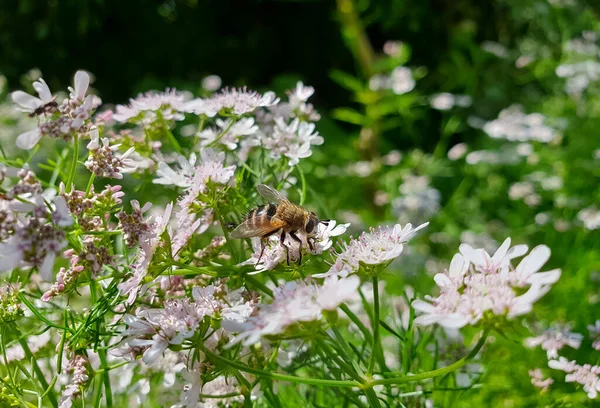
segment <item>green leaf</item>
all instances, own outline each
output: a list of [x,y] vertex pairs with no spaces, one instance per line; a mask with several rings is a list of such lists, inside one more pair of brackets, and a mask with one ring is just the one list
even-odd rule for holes
[[353,109],[349,108],[338,108],[332,111],[332,117],[341,121],[342,121],[357,125],[363,125],[366,121],[365,116]]
[[351,75],[339,70],[335,70],[330,73],[330,78],[344,88],[355,92],[359,92],[364,90],[365,86],[361,80]]

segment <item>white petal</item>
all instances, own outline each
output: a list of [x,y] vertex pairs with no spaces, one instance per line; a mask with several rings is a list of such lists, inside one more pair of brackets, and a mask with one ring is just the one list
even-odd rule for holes
[[48,86],[45,81],[41,78],[39,80],[34,82],[33,85],[34,88],[38,94],[41,100],[44,105],[52,101],[53,99],[51,92]]
[[431,304],[422,300],[418,299],[415,299],[411,304],[412,307],[417,311],[423,312],[425,313],[429,313],[433,312],[434,308],[435,307]]
[[519,257],[524,255],[528,250],[528,246],[526,245],[517,245],[514,247],[509,249],[506,255],[508,259],[511,259]]
[[54,252],[50,252],[45,257],[39,270],[40,276],[43,280],[48,281],[52,281],[53,277],[53,268],[55,261],[56,255]]
[[41,134],[38,127],[32,130],[21,134],[17,138],[16,143],[17,147],[25,150],[29,150],[33,148],[39,141],[41,137]]
[[16,91],[11,94],[11,98],[13,102],[21,106],[24,110],[28,112],[32,112],[39,107],[43,105],[43,102],[38,98],[22,91]]
[[508,236],[492,257],[492,259],[493,263],[497,263],[504,258],[510,246],[511,242],[511,238],[509,237]]
[[531,275],[539,271],[540,268],[547,262],[550,257],[551,250],[545,245],[541,245],[532,249],[529,255],[522,259],[516,269],[517,274],[524,274],[527,276]]
[[81,70],[76,72],[74,80],[75,84],[75,98],[80,99],[78,100],[83,100],[88,89],[90,80],[89,74],[86,72]]
[[469,262],[459,253],[454,255],[451,262],[448,272],[450,276],[458,278],[464,276],[469,266]]
[[550,285],[556,283],[559,279],[561,275],[561,269],[555,269],[550,271],[537,273],[536,273],[528,278],[527,283],[534,284],[534,283],[539,284]]

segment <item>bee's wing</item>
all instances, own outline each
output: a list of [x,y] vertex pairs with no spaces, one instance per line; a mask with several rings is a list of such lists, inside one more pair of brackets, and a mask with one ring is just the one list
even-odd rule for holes
[[284,202],[289,201],[283,194],[269,186],[263,184],[257,185],[257,189],[262,196],[271,203],[278,203],[284,201]]
[[260,220],[255,218],[250,218],[243,222],[230,233],[230,238],[246,238],[259,236],[261,237],[278,230],[284,226],[284,222],[277,218],[273,218],[264,222],[260,222]]

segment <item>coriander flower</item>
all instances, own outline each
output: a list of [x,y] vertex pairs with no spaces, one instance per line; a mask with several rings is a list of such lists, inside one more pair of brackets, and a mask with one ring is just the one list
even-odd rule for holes
[[158,178],[153,179],[153,184],[170,185],[186,188],[191,186],[192,178],[195,172],[196,154],[191,152],[189,160],[182,155],[178,155],[176,160],[178,164],[178,170],[173,170],[169,165],[162,161],[158,163],[158,169],[156,172]]
[[125,153],[119,155],[114,153],[118,150],[120,144],[109,146],[109,138],[102,138],[102,146],[100,143],[99,132],[97,128],[93,128],[90,133],[91,139],[87,146],[89,150],[89,155],[88,159],[85,163],[86,167],[97,176],[109,178],[122,179],[124,173],[133,172],[136,168],[135,162],[127,158],[135,151],[133,147],[129,148]]
[[268,150],[270,157],[277,159],[285,155],[289,160],[289,165],[292,166],[297,164],[301,158],[312,156],[311,145],[321,145],[324,140],[315,130],[315,125],[312,123],[301,121],[297,118],[288,123],[281,117],[276,117],[274,126],[272,132],[259,134],[258,138],[262,147]]
[[89,377],[87,374],[87,368],[88,362],[87,358],[82,355],[76,354],[69,362],[66,368],[67,372],[72,373],[72,377],[70,383],[66,386],[61,395],[58,405],[59,408],[69,408],[73,405],[73,400],[81,396],[81,391],[84,384],[88,381]]
[[[260,341],[262,337],[284,333],[289,327],[299,323],[319,320],[322,316],[323,311],[335,310],[341,304],[354,297],[360,284],[360,279],[356,275],[346,278],[330,277],[320,286],[309,280],[288,282],[274,290],[272,304],[259,305],[258,312],[250,317],[243,323],[235,326],[236,330],[241,332],[229,345],[232,346],[241,342],[246,346],[250,346]],[[223,328],[228,329],[227,324]]]
[[524,255],[528,247],[519,245],[510,249],[510,239],[508,237],[492,257],[483,249],[474,249],[463,243],[460,248],[461,253],[454,256],[448,270],[435,275],[434,279],[441,292],[438,297],[427,297],[428,302],[416,299],[411,306],[422,314],[415,319],[415,324],[428,325],[436,323],[446,328],[460,328],[466,325],[473,325],[485,318],[500,316],[510,319],[531,312],[534,303],[549,291],[552,285],[558,281],[561,271],[557,269],[547,272],[538,272],[549,257],[550,251],[544,244],[535,248],[514,268],[511,263],[511,259]]
[[89,75],[84,71],[78,71],[75,75],[75,89],[69,87],[71,99],[65,99],[61,105],[55,101],[46,83],[41,79],[32,84],[40,97],[38,98],[27,94],[21,91],[16,91],[11,94],[13,101],[20,106],[20,110],[27,112],[32,116],[37,116],[40,124],[34,129],[20,134],[17,138],[16,143],[19,148],[28,150],[34,147],[44,135],[54,138],[60,138],[68,140],[74,132],[87,131],[86,122],[90,119],[92,110],[97,106],[95,97],[91,95],[85,96],[89,83]]
[[143,94],[141,93],[134,99],[130,99],[130,105],[117,105],[113,118],[118,122],[124,123],[128,122],[133,123],[140,123],[146,126],[151,125],[161,118],[168,121],[174,120],[179,121],[184,120],[185,95],[174,89],[167,89],[163,92],[150,91]]
[[525,338],[524,344],[530,349],[539,345],[547,352],[547,359],[554,359],[558,358],[558,351],[567,346],[575,349],[579,349],[584,336],[578,333],[571,332],[569,326],[565,326],[555,325],[536,337]]
[[[64,231],[58,227],[62,225],[67,226],[72,223],[72,218],[68,218],[68,210],[61,205],[59,211],[67,211],[66,213],[50,212],[42,195],[36,195],[31,202],[14,201],[10,203],[9,210],[14,212],[15,223],[10,236],[4,241],[0,243],[0,272],[8,271],[21,266],[34,266],[39,268],[40,277],[45,280],[51,280],[54,263],[57,255],[67,244]],[[59,226],[52,221],[53,217],[59,221]]]
[[501,111],[497,119],[486,123],[482,128],[490,137],[494,138],[505,139],[511,141],[518,141],[525,142],[531,140],[548,143],[557,137],[556,132],[551,128],[544,124],[545,118],[542,114],[537,113],[527,114],[523,113],[522,109],[519,105],[514,105]]
[[259,128],[255,124],[254,118],[247,118],[245,117],[238,120],[230,119],[223,120],[221,119],[216,119],[217,128],[209,128],[204,130],[199,133],[200,143],[201,146],[210,146],[217,142],[222,145],[228,150],[232,150],[236,149],[241,138],[247,138],[255,134]]
[[274,92],[269,91],[262,95],[254,91],[250,91],[245,87],[238,89],[234,88],[230,89],[225,89],[219,93],[215,94],[210,98],[206,99],[199,98],[188,102],[184,105],[184,110],[199,115],[205,115],[209,117],[213,117],[223,110],[231,113],[237,116],[252,112],[260,107],[267,107],[276,105],[279,101]]
[[565,378],[565,382],[576,382],[583,385],[583,389],[587,394],[590,399],[595,399],[600,391],[600,366],[593,366],[589,364],[579,365],[574,361],[570,361],[563,357],[559,357],[559,360],[551,360],[548,362],[548,366],[554,369],[563,371],[567,374]]
[[398,257],[403,251],[404,245],[414,233],[426,227],[429,223],[424,223],[414,229],[410,223],[402,227],[399,223],[392,227],[380,227],[377,230],[372,228],[369,233],[364,232],[358,239],[353,239],[348,243],[343,245],[340,252],[337,256],[336,260],[327,273],[316,274],[312,277],[320,278],[332,276],[336,276],[345,277],[353,273],[358,272],[361,264],[372,265],[377,265],[384,264]]
[[20,107],[20,111],[32,114],[36,112],[36,110],[54,101],[54,98],[48,86],[44,80],[41,78],[33,83],[33,87],[38,94],[39,98],[26,93],[22,91],[16,91],[11,94],[11,100]]
[[531,379],[531,383],[537,388],[540,388],[542,392],[546,392],[549,388],[555,381],[551,378],[544,378],[542,371],[538,368],[539,369],[530,370],[528,372]]

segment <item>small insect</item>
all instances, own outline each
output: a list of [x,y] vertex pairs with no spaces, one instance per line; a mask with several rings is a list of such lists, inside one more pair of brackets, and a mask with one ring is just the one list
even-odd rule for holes
[[238,238],[261,237],[261,252],[257,262],[258,265],[266,247],[267,238],[275,234],[280,234],[280,245],[286,249],[287,262],[289,266],[289,249],[284,240],[288,234],[291,238],[299,243],[299,264],[301,263],[303,242],[297,234],[299,231],[306,235],[307,244],[312,252],[314,248],[313,241],[319,223],[327,224],[328,220],[320,220],[314,212],[310,212],[303,208],[291,202],[278,191],[264,184],[259,184],[257,190],[269,203],[252,210],[241,224],[231,232],[230,237]]
[[48,113],[52,113],[56,111],[58,107],[58,103],[56,101],[52,100],[44,105],[41,105],[28,115],[30,117],[40,116],[40,115]]

